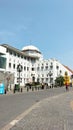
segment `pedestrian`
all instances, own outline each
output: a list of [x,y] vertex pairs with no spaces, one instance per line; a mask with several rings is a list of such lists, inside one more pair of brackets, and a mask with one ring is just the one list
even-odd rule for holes
[[69,86],[66,82],[66,91],[69,91]]
[[21,87],[21,91],[22,93],[22,89]]
[[5,95],[6,93],[6,88],[5,90]]

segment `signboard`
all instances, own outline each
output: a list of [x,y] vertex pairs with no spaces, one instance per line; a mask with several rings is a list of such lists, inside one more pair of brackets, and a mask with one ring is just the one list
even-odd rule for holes
[[5,92],[5,88],[3,83],[0,83],[0,94],[4,94]]
[[64,84],[65,84],[69,85],[70,83],[70,77],[68,76],[64,76]]

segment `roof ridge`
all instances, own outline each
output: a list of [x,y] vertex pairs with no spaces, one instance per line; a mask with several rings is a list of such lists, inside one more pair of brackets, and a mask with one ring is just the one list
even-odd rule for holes
[[69,66],[63,65],[66,69],[68,69],[72,74],[73,72],[73,70],[68,67]]

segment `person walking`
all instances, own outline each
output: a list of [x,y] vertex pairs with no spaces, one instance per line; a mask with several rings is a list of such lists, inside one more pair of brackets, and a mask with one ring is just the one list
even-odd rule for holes
[[66,91],[69,91],[69,86],[66,82]]

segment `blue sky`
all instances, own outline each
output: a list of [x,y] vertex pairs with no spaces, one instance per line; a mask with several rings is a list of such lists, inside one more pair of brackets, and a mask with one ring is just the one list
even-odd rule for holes
[[45,59],[54,58],[58,59],[61,63],[66,65],[73,69],[73,0],[0,0],[0,44],[5,43],[6,43],[16,48],[21,49],[25,46],[31,44],[39,48],[43,54]]

